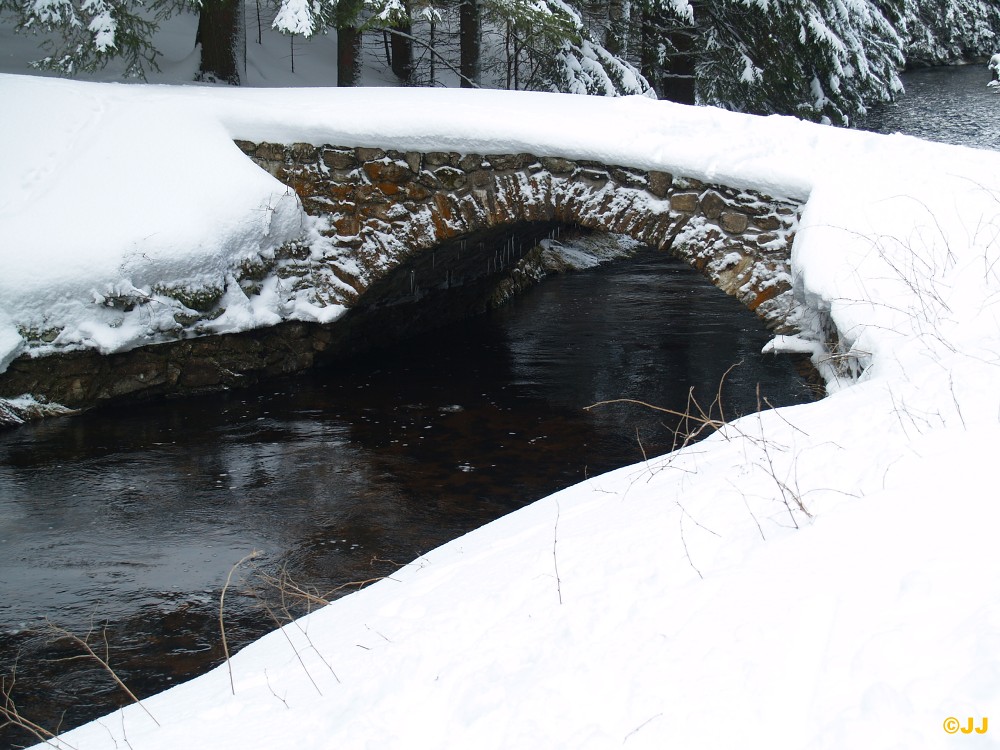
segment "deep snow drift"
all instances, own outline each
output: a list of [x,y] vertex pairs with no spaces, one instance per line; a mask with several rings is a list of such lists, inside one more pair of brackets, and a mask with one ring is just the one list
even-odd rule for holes
[[[127,286],[153,296],[159,286],[222,284],[235,265],[309,228],[294,196],[244,158],[232,138],[417,149],[548,154],[650,168],[807,200],[792,255],[805,339],[820,347],[836,331],[841,346],[816,356],[832,390],[823,401],[742,418],[695,446],[570,487],[424,556],[382,581],[272,634],[239,653],[226,667],[73,731],[52,744],[80,748],[572,748],[917,748],[989,743],[1000,727],[976,734],[1000,703],[1000,560],[995,551],[1000,508],[991,469],[1000,434],[1000,155],[918,141],[631,98],[614,100],[542,94],[425,90],[233,90],[85,84],[4,75],[0,135],[10,147],[0,177],[0,359],[8,360],[27,344],[22,332],[60,330],[50,347],[93,346],[109,352],[158,335],[158,321],[109,317],[101,299]],[[276,293],[253,306],[234,299],[226,331],[309,312]]]

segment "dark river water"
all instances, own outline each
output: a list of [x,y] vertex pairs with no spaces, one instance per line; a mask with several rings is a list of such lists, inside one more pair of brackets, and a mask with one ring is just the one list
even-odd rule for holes
[[987,87],[991,76],[984,63],[917,70],[902,75],[906,93],[895,102],[873,107],[869,114],[860,124],[860,128],[887,133],[899,132],[941,142],[996,150],[1000,150],[1000,88]]
[[[633,398],[684,411],[690,387],[707,409],[726,370],[736,363],[722,392],[727,417],[757,409],[757,386],[776,405],[809,400],[813,395],[789,359],[760,356],[768,336],[755,317],[684,266],[648,251],[635,259],[550,279],[498,311],[430,334],[333,370],[317,371],[248,390],[51,420],[0,434],[0,668],[4,687],[24,715],[48,727],[67,728],[107,712],[128,699],[92,661],[78,660],[82,648],[53,628],[71,632],[107,652],[117,673],[140,695],[156,692],[217,665],[223,656],[218,621],[219,596],[232,566],[254,550],[260,554],[236,573],[226,596],[227,637],[234,650],[303,608],[283,609],[273,583],[285,577],[332,599],[437,545],[583,478],[671,449],[674,423],[643,407],[620,405],[584,410],[601,399]],[[873,109],[866,127],[989,148],[1000,144],[1000,101],[982,65],[914,72],[903,76],[908,93],[896,103]],[[0,728],[0,749],[28,744],[30,737]]]
[[152,693],[208,668],[222,659],[217,615],[220,592],[232,565],[254,550],[262,554],[235,577],[226,599],[227,638],[235,647],[274,627],[261,602],[275,604],[267,581],[283,574],[320,592],[388,573],[423,552],[569,484],[672,448],[674,421],[640,406],[613,405],[586,411],[596,401],[627,397],[683,411],[690,387],[707,410],[727,369],[736,364],[723,389],[726,416],[757,410],[757,388],[776,405],[814,397],[789,359],[759,355],[769,336],[754,316],[691,270],[661,253],[646,250],[634,259],[551,278],[498,311],[370,355],[335,370],[317,371],[247,390],[45,421],[0,434],[0,658],[8,675],[20,650],[14,699],[24,714],[51,727],[65,710],[64,727],[109,711],[126,698],[92,661],[52,661],[81,654],[80,645],[56,636],[55,625],[101,646],[106,633],[113,667],[137,693]]

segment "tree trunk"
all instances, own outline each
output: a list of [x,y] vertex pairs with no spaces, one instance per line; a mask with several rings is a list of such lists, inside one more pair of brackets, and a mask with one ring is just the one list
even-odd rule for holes
[[351,26],[337,28],[338,69],[337,76],[337,86],[342,87],[349,87],[356,86],[360,78],[360,67],[362,32],[358,28]]
[[463,0],[460,6],[460,72],[462,76],[461,87],[472,87],[481,83],[481,21],[479,0]]
[[219,81],[235,85],[240,85],[240,66],[237,47],[241,34],[241,0],[205,0],[201,6],[195,44],[201,47],[201,61],[197,81]]
[[662,67],[660,58],[659,41],[655,14],[647,4],[643,4],[641,15],[640,38],[640,71],[656,93],[659,98],[662,94],[659,79]]
[[[664,14],[648,6],[642,11],[640,63],[641,72],[653,88],[659,98],[686,104],[694,104],[696,99],[695,82],[695,72],[698,52],[697,43],[698,35],[697,28],[668,14]],[[700,3],[693,3],[697,14]]]
[[626,14],[623,0],[610,0],[608,4],[608,25],[605,33],[604,46],[611,54],[621,57],[626,56],[627,48],[627,41]]
[[[403,83],[408,85],[412,82],[413,64],[413,42],[409,37],[398,34],[391,34],[390,44],[391,48],[391,68],[395,76]],[[405,24],[400,24],[397,29],[407,35],[412,34],[412,28],[408,20]],[[407,16],[409,16],[409,4],[408,1],[405,5]]]
[[661,89],[658,93],[662,98],[685,104],[695,104],[696,95],[695,88],[695,65],[696,59],[695,30],[690,28],[680,28],[669,31],[666,36],[672,49],[667,55],[666,69],[660,78]]

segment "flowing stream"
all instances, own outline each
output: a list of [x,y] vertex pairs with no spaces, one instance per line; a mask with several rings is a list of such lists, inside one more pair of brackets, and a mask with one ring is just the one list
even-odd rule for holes
[[860,124],[860,128],[885,133],[898,132],[940,142],[996,150],[1000,150],[1000,88],[989,87],[990,73],[984,63],[915,70],[901,75],[906,92],[896,102],[874,106]]
[[[688,268],[649,250],[633,259],[549,279],[502,309],[358,359],[349,365],[272,382],[257,388],[44,421],[0,434],[0,672],[19,710],[44,726],[68,728],[107,712],[129,700],[92,660],[78,660],[80,645],[52,630],[59,627],[108,651],[115,671],[141,696],[204,672],[222,659],[218,620],[219,595],[233,565],[255,550],[259,556],[239,570],[226,597],[227,636],[234,649],[273,628],[277,612],[271,582],[284,576],[335,597],[386,573],[431,548],[572,483],[673,447],[675,421],[635,404],[584,407],[606,399],[631,398],[682,411],[688,407],[689,388],[706,410],[730,367],[722,393],[726,417],[754,411],[760,394],[777,406],[815,397],[790,360],[759,355],[768,335],[755,317]],[[874,108],[863,126],[991,149],[1000,145],[1000,100],[982,65],[916,71],[903,76],[908,93],[895,103]],[[31,743],[28,735],[0,729],[0,749]]]
[[660,252],[642,251],[635,258],[549,279],[500,310],[429,334],[339,367],[272,382],[258,388],[45,421],[0,434],[0,653],[7,674],[20,650],[15,698],[24,712],[51,727],[65,710],[64,727],[104,713],[128,699],[92,661],[51,661],[81,654],[79,644],[55,637],[49,623],[102,645],[106,632],[115,669],[136,693],[149,694],[205,670],[222,659],[217,615],[220,590],[233,564],[255,550],[261,554],[240,572],[226,598],[227,638],[237,647],[273,627],[266,582],[284,574],[321,592],[386,574],[437,545],[572,483],[672,448],[676,420],[635,404],[583,408],[605,399],[630,398],[684,411],[690,390],[708,411],[728,370],[721,403],[726,417],[755,411],[759,395],[777,406],[815,397],[789,359],[759,354],[769,337],[755,317],[690,269]]

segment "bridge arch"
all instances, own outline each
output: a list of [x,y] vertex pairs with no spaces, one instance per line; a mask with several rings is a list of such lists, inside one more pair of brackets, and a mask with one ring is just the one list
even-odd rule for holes
[[[412,292],[464,283],[523,259],[524,245],[561,225],[627,235],[649,246],[665,250],[704,273],[717,287],[738,299],[779,333],[791,330],[787,319],[792,308],[790,252],[801,204],[739,187],[720,185],[658,171],[532,154],[465,154],[452,151],[403,152],[380,148],[236,141],[238,146],[255,162],[298,193],[307,213],[320,219],[323,265],[329,272],[326,283],[311,270],[301,283],[313,285],[320,298],[352,307],[384,286],[399,268],[407,266],[411,276],[394,279],[397,291],[409,282]],[[454,249],[439,260],[440,248]]]
[[[270,278],[315,309],[331,306],[334,325],[293,320],[240,333],[170,340],[110,355],[91,350],[61,353],[57,368],[46,358],[18,357],[0,377],[0,427],[51,412],[10,412],[8,399],[27,393],[58,407],[88,408],[104,403],[236,387],[268,377],[299,371],[352,352],[358,342],[384,333],[387,323],[396,334],[427,326],[416,317],[462,316],[478,310],[465,304],[480,291],[505,293],[540,269],[531,266],[539,240],[567,227],[623,234],[684,260],[756,313],[777,333],[790,332],[793,307],[789,253],[802,204],[734,186],[720,185],[656,171],[534,154],[465,154],[449,151],[402,152],[378,148],[237,142],[245,154],[298,194],[306,212],[316,219],[312,239],[282,247],[274,257],[234,269],[234,280],[247,295],[256,294]],[[220,292],[182,301],[197,314],[194,320],[209,320],[221,310]],[[441,305],[427,304],[438,291]],[[473,294],[454,295],[455,286]]]

